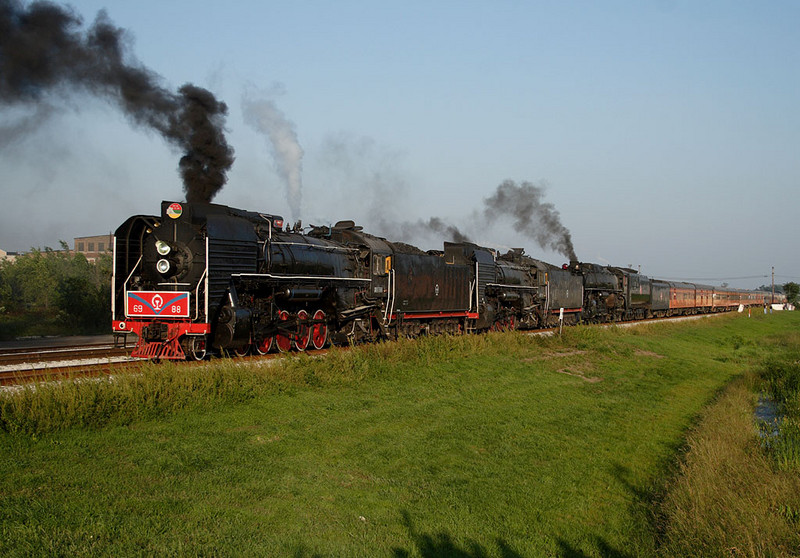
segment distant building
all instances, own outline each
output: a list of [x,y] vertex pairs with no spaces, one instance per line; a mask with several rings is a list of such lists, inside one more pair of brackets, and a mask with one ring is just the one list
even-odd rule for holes
[[89,262],[94,262],[100,256],[104,254],[111,254],[113,247],[113,234],[96,236],[80,237],[74,238],[74,252],[83,254]]
[[19,254],[16,252],[8,252],[1,249],[0,250],[0,261],[9,261],[13,262]]

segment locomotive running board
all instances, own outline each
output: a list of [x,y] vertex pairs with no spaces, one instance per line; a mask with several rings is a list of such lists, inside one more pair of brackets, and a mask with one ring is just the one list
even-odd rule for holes
[[369,283],[373,280],[369,278],[353,278],[329,276],[315,276],[293,275],[259,274],[257,273],[242,273],[238,274],[232,274],[231,277],[253,277],[280,280],[299,280],[320,281],[343,282],[360,282]]
[[390,320],[396,320],[399,316],[404,320],[442,318],[461,318],[465,317],[471,319],[478,319],[480,314],[467,311],[439,311],[437,312],[423,312],[415,313],[407,312],[399,314],[393,314],[390,316]]

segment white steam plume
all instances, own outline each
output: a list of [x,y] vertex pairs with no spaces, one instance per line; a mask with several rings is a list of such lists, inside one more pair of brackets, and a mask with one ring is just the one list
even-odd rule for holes
[[285,183],[288,202],[293,220],[299,219],[301,211],[302,189],[302,161],[304,152],[298,141],[294,123],[289,120],[282,111],[278,109],[274,101],[266,98],[256,100],[245,95],[242,100],[243,113],[245,122],[258,131],[267,135],[272,149],[272,154],[277,171]]

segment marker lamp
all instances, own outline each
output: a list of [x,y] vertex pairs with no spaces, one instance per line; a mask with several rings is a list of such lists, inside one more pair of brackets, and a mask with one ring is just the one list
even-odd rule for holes
[[160,255],[165,256],[169,254],[171,250],[169,244],[161,240],[157,240],[155,245],[157,251]]
[[161,259],[157,262],[156,267],[159,273],[164,274],[166,274],[170,269],[170,262],[165,259]]

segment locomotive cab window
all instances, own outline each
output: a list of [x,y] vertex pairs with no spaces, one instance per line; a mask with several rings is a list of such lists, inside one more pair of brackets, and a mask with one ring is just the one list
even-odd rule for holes
[[392,268],[391,256],[388,256],[380,254],[373,254],[373,274],[376,276],[384,276],[388,275]]

